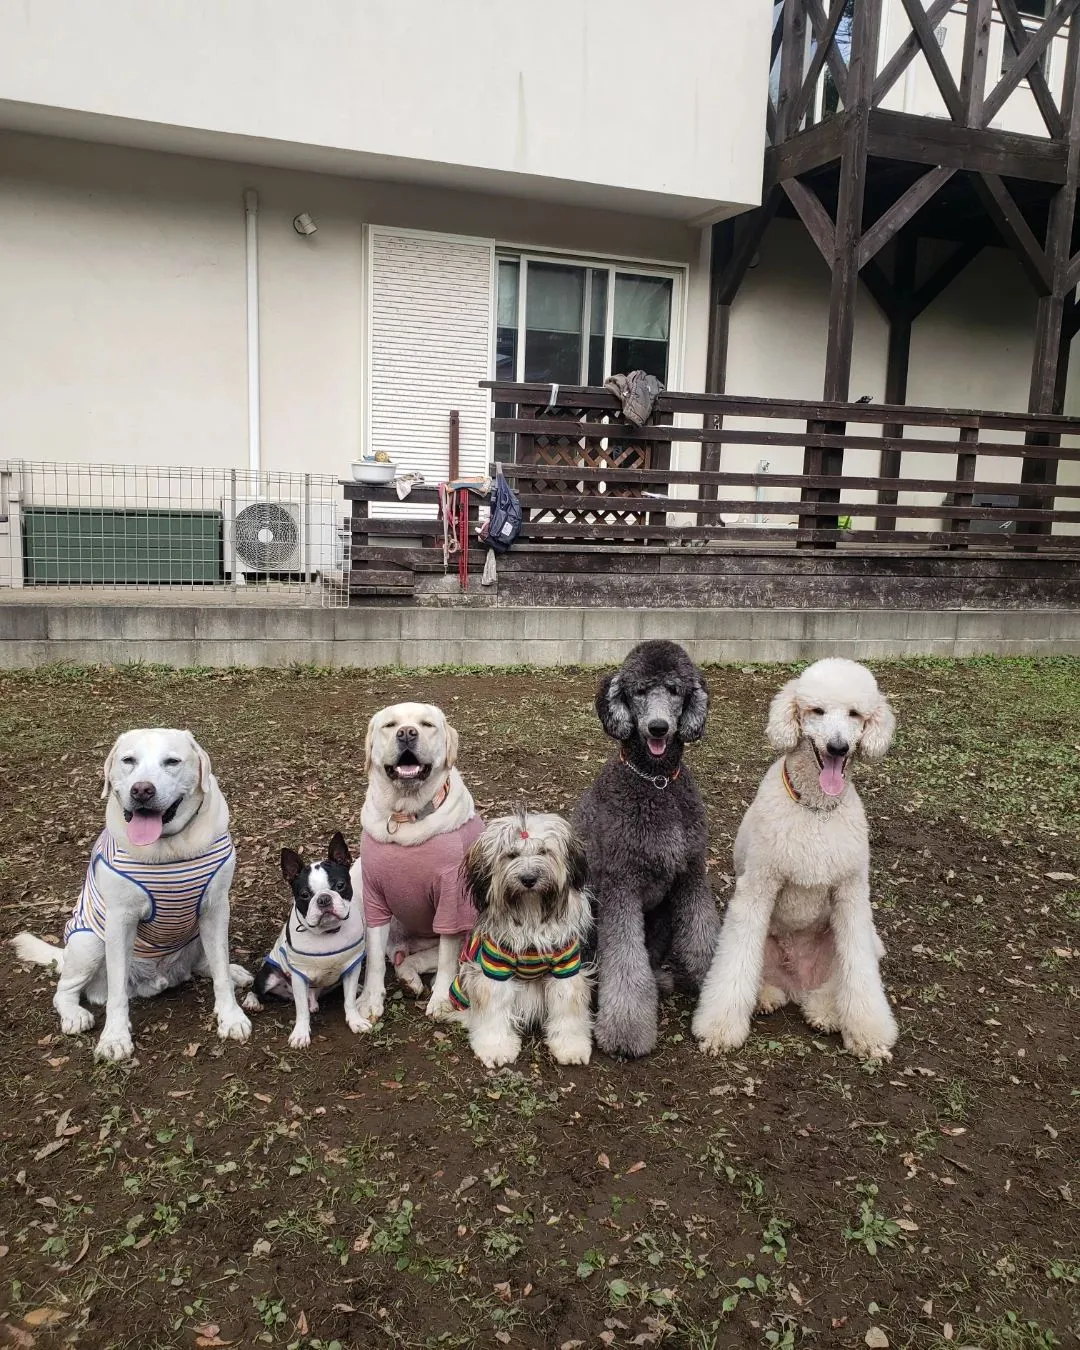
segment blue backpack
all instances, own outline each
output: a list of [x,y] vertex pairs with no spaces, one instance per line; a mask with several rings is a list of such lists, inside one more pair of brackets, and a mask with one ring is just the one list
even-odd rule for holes
[[523,516],[521,505],[516,495],[503,475],[498,473],[492,485],[490,515],[481,537],[485,544],[498,552],[507,551],[516,540],[520,532]]

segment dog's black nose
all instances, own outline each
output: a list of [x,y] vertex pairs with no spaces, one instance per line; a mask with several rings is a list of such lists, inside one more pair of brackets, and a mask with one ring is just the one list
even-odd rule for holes
[[412,746],[417,740],[419,734],[417,728],[410,726],[406,726],[398,729],[396,733],[396,738],[399,745],[404,746]]
[[528,872],[519,874],[519,879],[522,885],[527,889],[532,889],[535,885],[538,879],[538,873],[534,872]]
[[330,909],[332,905],[332,898],[328,895],[319,895],[316,902],[319,909],[324,910]]
[[146,803],[152,800],[156,794],[156,787],[152,782],[140,781],[131,785],[130,790],[130,796],[132,800],[138,803]]
[[668,721],[661,719],[654,719],[647,724],[647,730],[651,736],[658,739],[667,735],[671,726]]
[[846,756],[849,750],[849,744],[845,741],[838,739],[832,739],[827,744],[827,750],[830,756],[837,757],[841,757]]

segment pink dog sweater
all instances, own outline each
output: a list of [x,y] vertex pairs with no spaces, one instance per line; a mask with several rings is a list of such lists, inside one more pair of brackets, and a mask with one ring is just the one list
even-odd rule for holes
[[389,924],[392,918],[397,919],[411,938],[430,938],[468,933],[476,922],[476,913],[459,871],[467,849],[484,831],[484,822],[475,815],[454,831],[434,836],[423,843],[409,846],[375,841],[365,834],[360,845],[362,868],[365,919],[368,928]]

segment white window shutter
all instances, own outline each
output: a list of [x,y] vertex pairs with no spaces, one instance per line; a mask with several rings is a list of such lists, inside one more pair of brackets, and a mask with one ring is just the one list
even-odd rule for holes
[[[429,486],[448,478],[449,413],[456,408],[460,415],[460,475],[483,475],[488,467],[490,399],[477,383],[490,375],[492,331],[492,283],[493,249],[492,243],[373,229],[371,235],[370,425],[368,443],[371,452],[385,451],[396,465],[423,473]],[[374,514],[431,515],[432,511],[406,502],[400,508],[372,507]]]

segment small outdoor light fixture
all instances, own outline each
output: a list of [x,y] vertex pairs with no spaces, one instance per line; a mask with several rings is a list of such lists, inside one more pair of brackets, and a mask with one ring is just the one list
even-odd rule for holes
[[299,235],[306,236],[311,236],[317,232],[318,227],[312,218],[309,213],[304,212],[294,217],[293,222],[294,229]]

